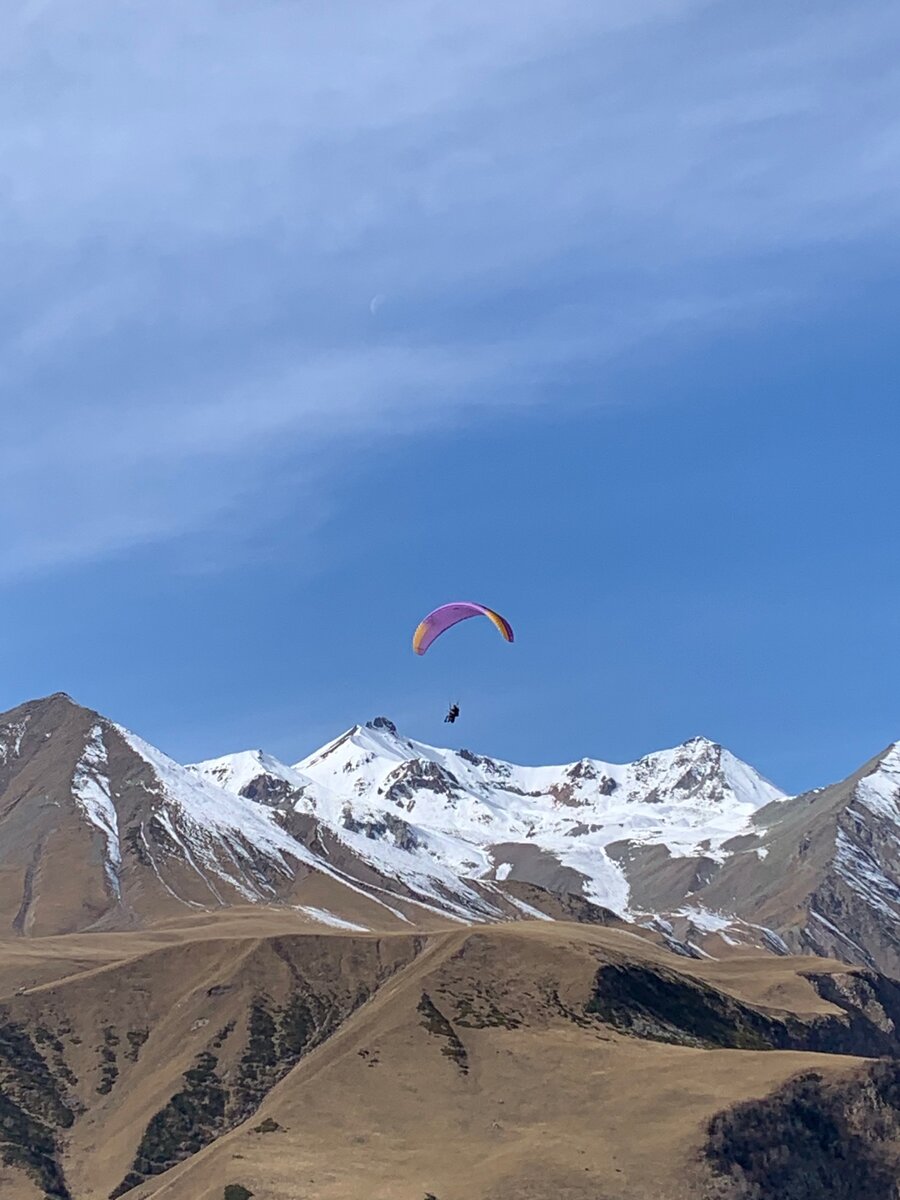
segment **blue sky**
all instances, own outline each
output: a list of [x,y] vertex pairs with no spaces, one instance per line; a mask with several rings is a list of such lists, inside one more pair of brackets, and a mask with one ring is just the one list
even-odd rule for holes
[[[0,705],[63,689],[186,760],[259,744],[292,760],[355,721],[386,712],[413,736],[440,741],[448,699],[463,704],[453,742],[528,763],[591,755],[622,761],[703,731],[793,791],[841,776],[900,735],[900,580],[896,315],[900,298],[900,11],[885,3],[735,3],[718,0],[502,0],[472,6],[435,0],[274,2],[31,0],[10,4],[0,51],[0,382],[3,410],[3,485],[0,489]],[[482,600],[509,615],[519,639],[509,648],[484,621],[459,628],[420,661],[408,649],[412,627],[431,606],[454,597]]]

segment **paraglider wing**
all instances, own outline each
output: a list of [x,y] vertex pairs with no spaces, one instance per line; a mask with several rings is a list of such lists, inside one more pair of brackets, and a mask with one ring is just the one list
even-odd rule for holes
[[508,621],[498,613],[482,605],[469,602],[456,602],[443,605],[428,614],[416,629],[413,639],[413,648],[416,654],[423,655],[437,638],[448,629],[458,623],[471,617],[484,616],[491,620],[508,642],[514,642],[514,633]]

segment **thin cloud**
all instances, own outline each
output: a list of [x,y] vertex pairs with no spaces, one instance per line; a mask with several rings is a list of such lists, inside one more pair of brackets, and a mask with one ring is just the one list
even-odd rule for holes
[[0,203],[0,366],[7,464],[0,504],[0,553],[7,576],[51,568],[225,523],[238,504],[251,514],[268,478],[282,467],[323,487],[379,438],[414,437],[518,407],[563,402],[553,380],[575,364],[599,370],[610,357],[674,327],[706,330],[804,298],[788,258],[805,247],[829,253],[847,245],[894,246],[900,205],[896,154],[898,73],[885,51],[900,35],[900,16],[880,4],[821,5],[816,13],[716,2],[536,0],[465,6],[436,2],[229,5],[200,0],[121,6],[40,4],[23,4],[0,56],[4,193]]

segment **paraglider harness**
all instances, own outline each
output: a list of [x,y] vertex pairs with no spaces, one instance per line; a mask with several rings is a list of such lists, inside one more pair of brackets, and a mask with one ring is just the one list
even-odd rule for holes
[[445,723],[454,723],[459,715],[460,710],[458,704],[454,702],[451,706],[445,719]]

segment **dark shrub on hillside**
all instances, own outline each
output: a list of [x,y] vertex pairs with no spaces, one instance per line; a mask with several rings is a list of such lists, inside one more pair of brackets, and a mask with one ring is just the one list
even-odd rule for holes
[[900,1200],[900,1064],[882,1061],[845,1080],[831,1083],[815,1072],[800,1076],[766,1099],[748,1102],[716,1116],[709,1124],[706,1156],[715,1176],[706,1194],[709,1200],[836,1200]]

